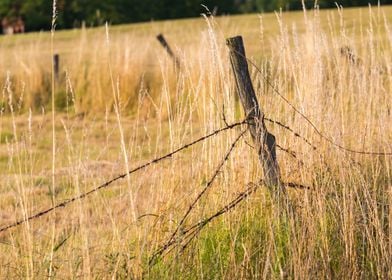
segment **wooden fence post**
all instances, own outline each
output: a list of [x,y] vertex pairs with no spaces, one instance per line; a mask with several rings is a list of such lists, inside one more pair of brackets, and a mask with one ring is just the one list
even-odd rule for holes
[[59,54],[54,54],[53,58],[54,72],[54,76],[56,81],[59,81],[60,64],[60,58]]
[[265,184],[275,193],[279,193],[284,190],[283,186],[281,182],[279,168],[276,156],[276,141],[275,136],[268,132],[264,122],[264,115],[259,106],[249,73],[243,40],[241,36],[237,36],[226,40],[227,45],[230,53],[230,59],[236,83],[239,96],[246,115],[249,122],[249,129],[253,140],[257,149],[260,161],[264,172],[265,180]]
[[158,38],[157,39],[165,50],[166,50],[169,55],[173,60],[177,68],[180,68],[180,62],[178,58],[175,55],[170,46],[164,37],[163,34],[158,34],[156,38]]

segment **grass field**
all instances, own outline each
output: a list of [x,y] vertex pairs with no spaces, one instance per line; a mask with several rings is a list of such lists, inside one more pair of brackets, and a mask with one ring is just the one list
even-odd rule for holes
[[[205,279],[314,279],[322,278],[352,279],[392,278],[392,168],[391,156],[361,155],[342,151],[318,135],[314,128],[277,95],[277,90],[324,134],[340,145],[356,150],[387,153],[392,151],[392,6],[369,8],[201,18],[54,32],[54,53],[60,54],[61,74],[55,85],[55,114],[52,120],[51,89],[51,34],[46,32],[0,37],[0,72],[2,84],[0,127],[0,228],[90,190],[114,177],[225,125],[223,115],[229,124],[241,120],[243,116],[236,94],[225,38],[239,34],[243,35],[248,56],[261,71],[250,65],[254,86],[266,116],[285,124],[312,143],[316,149],[280,126],[266,123],[280,146],[292,153],[277,149],[282,181],[305,184],[310,190],[288,189],[288,204],[283,207],[277,205],[266,188],[262,187],[231,211],[208,223],[184,251],[181,237],[170,252],[149,267],[150,257],[171,235],[191,203],[206,185],[232,143],[244,127],[229,130],[149,167],[83,199],[0,234],[0,279],[28,278]],[[256,153],[247,133],[225,163],[211,187],[193,209],[181,230],[213,214],[241,193],[251,181],[256,183],[263,177]],[[163,32],[182,63],[178,69],[154,37]]]

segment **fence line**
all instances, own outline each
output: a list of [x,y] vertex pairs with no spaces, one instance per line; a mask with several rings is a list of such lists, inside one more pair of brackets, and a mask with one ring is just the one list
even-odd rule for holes
[[[249,124],[246,118],[245,120],[231,124],[226,123],[225,126],[212,132],[193,141],[169,153],[158,158],[153,159],[148,162],[133,169],[126,173],[119,175],[89,191],[82,194],[78,196],[68,199],[54,206],[47,209],[41,211],[33,215],[26,217],[8,225],[4,226],[0,229],[0,233],[3,232],[32,220],[42,217],[59,208],[64,208],[69,204],[78,200],[84,199],[86,197],[100,190],[108,187],[115,182],[125,178],[125,177],[163,160],[169,158],[174,155],[196,144],[206,140],[223,132],[243,125],[249,125]],[[289,127],[278,121],[275,121],[269,118],[265,118],[265,120],[278,125],[292,132],[296,136],[308,143],[308,140],[297,133]],[[305,189],[311,189],[308,187],[306,187],[299,184],[291,183],[284,183],[283,185],[287,187]],[[287,152],[288,150],[278,146],[282,150]]]

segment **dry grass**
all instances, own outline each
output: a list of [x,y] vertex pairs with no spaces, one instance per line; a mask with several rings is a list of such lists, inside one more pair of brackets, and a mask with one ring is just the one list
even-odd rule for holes
[[[392,151],[391,101],[392,97],[392,7],[347,10],[264,15],[261,21],[257,15],[175,21],[112,27],[108,44],[104,28],[58,32],[55,36],[55,51],[61,55],[62,71],[66,71],[57,85],[56,96],[56,188],[51,189],[52,147],[50,104],[50,35],[45,33],[0,38],[3,84],[3,109],[0,120],[1,224],[5,225],[50,206],[53,198],[58,202],[86,191],[112,177],[223,125],[222,110],[230,123],[240,118],[225,41],[226,36],[243,34],[248,54],[262,70],[262,75],[252,68],[252,77],[261,104],[267,116],[284,122],[310,140],[318,149],[314,150],[296,137],[276,126],[269,125],[279,144],[295,152],[301,162],[280,151],[278,157],[284,182],[300,182],[312,187],[311,191],[289,190],[290,206],[286,209],[277,209],[266,190],[261,189],[238,208],[210,224],[182,255],[175,250],[151,269],[147,265],[149,256],[168,238],[190,203],[201,190],[240,130],[234,130],[191,148],[185,152],[142,171],[108,189],[37,220],[25,224],[0,235],[0,278],[152,278],[216,279],[327,278],[391,278],[392,228],[392,213],[389,206],[392,200],[391,158],[353,155],[337,150],[318,137],[310,126],[274,93],[263,77],[267,77],[284,96],[337,143],[359,150]],[[248,182],[255,182],[262,177],[255,151],[242,141],[232,155],[205,198],[197,205],[186,224],[194,222],[213,213],[242,191]],[[160,32],[164,33],[181,59],[183,67],[177,70],[154,38]],[[355,64],[340,51],[348,45],[357,59]]]

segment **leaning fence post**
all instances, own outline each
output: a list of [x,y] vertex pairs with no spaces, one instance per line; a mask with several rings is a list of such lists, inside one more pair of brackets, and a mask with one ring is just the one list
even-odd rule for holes
[[166,50],[169,55],[173,60],[177,68],[180,68],[180,62],[178,58],[175,55],[170,46],[163,35],[164,34],[158,34],[156,38],[158,38],[157,39],[165,50]]
[[268,132],[264,122],[264,115],[259,106],[251,80],[249,73],[243,40],[241,36],[230,38],[226,41],[230,54],[230,59],[235,78],[237,88],[240,99],[249,123],[249,129],[253,140],[258,151],[259,158],[264,172],[265,180],[265,184],[275,193],[276,189],[280,193],[283,189],[280,178],[279,168],[276,156],[276,143],[275,136]]
[[59,81],[60,63],[60,58],[59,54],[54,54],[53,59],[54,75],[56,81]]

